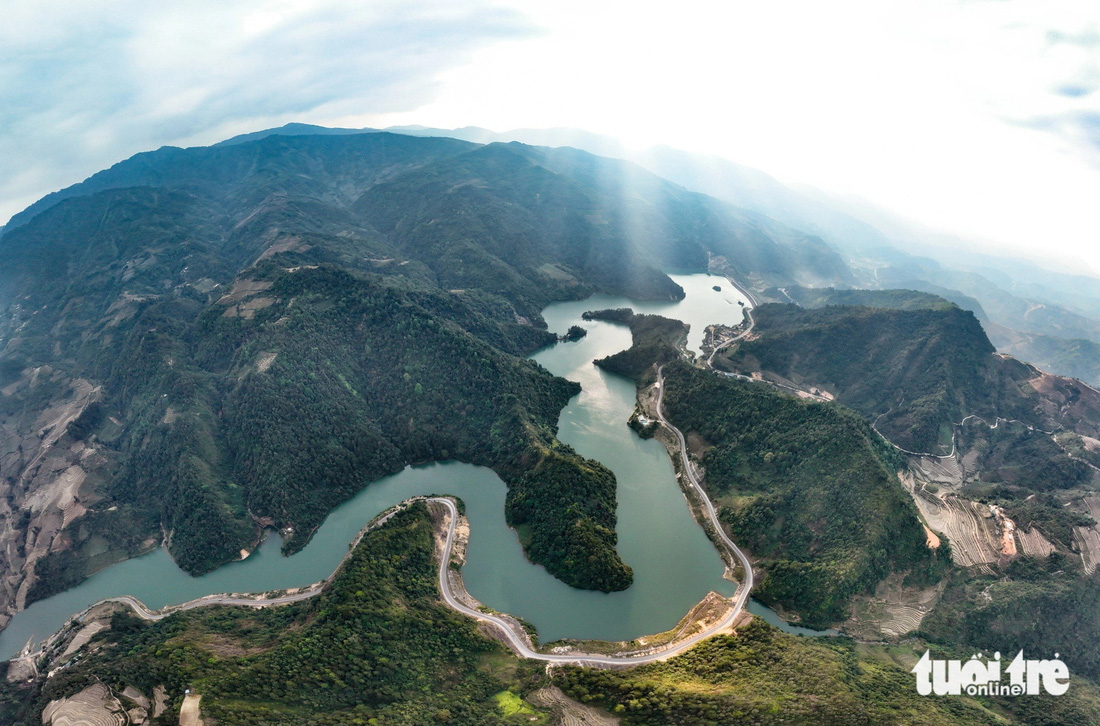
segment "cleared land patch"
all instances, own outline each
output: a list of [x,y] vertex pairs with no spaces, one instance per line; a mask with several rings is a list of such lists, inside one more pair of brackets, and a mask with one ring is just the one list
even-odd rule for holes
[[952,547],[952,557],[955,563],[961,566],[983,566],[998,561],[1003,555],[1004,535],[989,507],[957,496],[952,493],[934,492],[910,473],[902,477],[902,482],[913,498],[922,516],[932,530],[939,532],[947,537]]

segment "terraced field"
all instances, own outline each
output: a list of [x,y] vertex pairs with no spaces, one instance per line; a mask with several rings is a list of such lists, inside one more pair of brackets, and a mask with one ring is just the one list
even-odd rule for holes
[[953,561],[960,566],[986,566],[1004,557],[1004,534],[988,506],[959,497],[950,492],[944,493],[930,491],[926,486],[927,482],[918,481],[911,473],[902,477],[903,483],[912,496],[921,514],[931,529],[946,536],[951,544]]
[[954,456],[949,457],[929,456],[914,456],[909,459],[911,469],[919,480],[925,483],[953,489],[957,489],[962,486],[965,473],[963,468]]
[[120,702],[104,684],[95,684],[70,697],[56,701],[51,701],[43,711],[43,723],[49,726],[124,726],[131,722]]
[[557,723],[563,726],[616,726],[620,723],[619,719],[607,715],[593,707],[581,704],[569,698],[557,686],[548,686],[532,693],[529,698],[531,702],[538,706],[551,709],[554,713]]
[[1050,555],[1055,549],[1053,545],[1038,529],[1032,528],[1025,530],[1017,528],[1016,532],[1022,553],[1026,556],[1038,559],[1043,559]]
[[934,607],[939,597],[940,591],[937,587],[931,587],[920,592],[917,600],[907,601],[900,601],[888,598],[885,603],[885,607],[888,618],[880,626],[880,630],[886,635],[892,637],[902,637],[911,632],[918,629],[923,619]]
[[861,640],[878,641],[885,637],[892,640],[901,638],[918,629],[925,616],[933,610],[943,592],[942,584],[921,588],[904,585],[904,575],[892,574],[878,584],[873,595],[859,597],[853,603],[850,617],[843,625],[844,633]]
[[1090,527],[1074,527],[1074,539],[1080,551],[1083,565],[1086,573],[1091,575],[1100,565],[1100,497],[1094,495],[1083,498],[1089,514],[1097,523]]

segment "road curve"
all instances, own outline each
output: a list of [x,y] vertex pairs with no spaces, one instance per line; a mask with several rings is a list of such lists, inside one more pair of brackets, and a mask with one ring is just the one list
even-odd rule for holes
[[742,339],[750,333],[755,325],[755,321],[752,314],[752,310],[756,303],[754,297],[746,290],[737,285],[728,275],[726,278],[729,283],[749,301],[749,304],[743,306],[744,315],[749,324],[738,334],[734,337],[715,347],[711,352],[707,359],[707,367],[713,367],[713,359],[718,352],[723,349]]
[[[700,633],[663,649],[640,655],[609,655],[578,653],[562,654],[549,654],[536,651],[514,629],[503,617],[482,612],[464,605],[453,594],[448,576],[454,534],[458,516],[457,508],[452,500],[440,497],[426,500],[444,505],[449,513],[450,519],[439,570],[438,581],[440,591],[446,604],[453,609],[477,620],[495,625],[506,638],[513,650],[523,657],[546,662],[593,667],[606,666],[639,665],[655,662],[680,654],[732,624],[740,613],[748,596],[748,590],[743,582],[739,587],[735,607],[726,617]],[[751,574],[746,582],[751,585]]]
[[743,578],[735,594],[736,598],[730,620],[736,617],[745,606],[754,585],[754,579],[751,562],[741,549],[727,536],[719,520],[714,506],[698,479],[689,458],[686,441],[681,431],[670,423],[665,417],[663,411],[663,396],[664,390],[663,365],[658,368],[657,386],[658,390],[656,412],[661,423],[676,435],[679,444],[682,468],[693,489],[704,506],[705,512],[720,541],[740,563],[744,572]]
[[451,516],[439,569],[438,584],[444,600],[449,607],[470,617],[497,626],[513,649],[523,657],[547,662],[588,666],[640,665],[666,659],[681,653],[733,624],[745,608],[754,583],[752,565],[746,555],[724,532],[713,504],[700,483],[689,459],[686,441],[682,433],[665,418],[662,407],[664,390],[663,365],[658,368],[657,386],[658,392],[656,412],[661,423],[677,436],[683,471],[694,492],[703,505],[707,518],[723,545],[741,564],[744,574],[735,594],[732,609],[723,619],[691,637],[662,649],[645,654],[620,656],[578,653],[564,654],[548,654],[533,650],[504,618],[476,610],[461,603],[453,594],[448,576],[455,528],[459,516],[453,500],[439,497],[426,500],[444,505]]
[[[736,590],[731,611],[721,620],[695,635],[664,648],[637,655],[610,655],[579,653],[561,654],[542,653],[533,649],[505,618],[468,607],[455,597],[448,578],[458,513],[454,500],[445,497],[413,498],[440,504],[446,508],[450,517],[438,573],[438,584],[443,599],[450,608],[475,619],[494,625],[499,629],[515,652],[523,657],[546,662],[594,667],[607,666],[639,665],[659,661],[683,653],[700,642],[731,626],[744,610],[754,584],[754,579],[751,562],[738,546],[725,534],[713,504],[701,485],[690,461],[685,436],[665,418],[663,411],[664,382],[663,365],[658,368],[656,413],[660,422],[676,436],[679,445],[682,469],[692,489],[704,508],[704,512],[718,538],[732,556],[740,562],[744,575]],[[276,606],[308,599],[320,593],[327,580],[297,592],[269,598],[252,598],[224,595],[210,596],[160,610],[152,610],[134,596],[109,597],[101,602],[114,602],[127,605],[143,620],[157,621],[177,612],[215,605],[258,607]],[[750,324],[737,337],[727,342],[724,347],[748,335],[754,324],[750,306],[744,310]],[[392,516],[393,512],[375,521],[374,526],[380,525]]]

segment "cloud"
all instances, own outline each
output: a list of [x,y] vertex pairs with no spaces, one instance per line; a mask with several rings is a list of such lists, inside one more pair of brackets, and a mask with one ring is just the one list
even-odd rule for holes
[[232,134],[295,120],[321,122],[342,116],[413,110],[434,97],[442,74],[469,61],[476,51],[500,42],[533,36],[537,31],[517,11],[502,9],[483,0],[458,0],[442,5],[425,1],[369,3],[337,0],[228,3],[198,0],[182,4],[137,2],[130,0],[42,0],[5,7],[5,21],[0,26],[0,222],[49,191],[68,185],[136,152],[169,144],[209,143]]
[[1047,32],[1047,40],[1051,45],[1060,44],[1065,44],[1077,46],[1082,48],[1091,49],[1100,47],[1100,31],[1095,27],[1090,27],[1078,32],[1067,32],[1059,30],[1051,30]]
[[1073,149],[1076,155],[1090,164],[1096,169],[1100,171],[1100,111],[1086,109],[1029,118],[1017,122],[1019,126],[1048,133],[1056,137],[1068,148]]
[[1096,86],[1089,86],[1081,84],[1066,84],[1055,89],[1055,93],[1070,98],[1078,98],[1086,96],[1096,90]]

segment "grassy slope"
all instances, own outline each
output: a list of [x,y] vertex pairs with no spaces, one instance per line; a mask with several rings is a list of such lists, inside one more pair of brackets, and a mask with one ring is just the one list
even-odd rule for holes
[[[556,680],[575,699],[601,704],[622,716],[624,726],[746,724],[920,725],[983,724],[1014,723],[1085,726],[1100,716],[1100,699],[1094,686],[1079,680],[1066,696],[988,699],[920,697],[916,692],[914,677],[908,671],[919,655],[904,647],[891,650],[870,646],[858,646],[848,639],[813,639],[788,635],[756,620],[731,637],[719,636],[670,661],[619,672],[566,668]],[[941,657],[961,657],[956,653],[941,653]]]
[[896,459],[858,416],[836,405],[807,402],[776,392],[760,384],[725,379],[682,363],[666,365],[665,411],[671,422],[683,431],[696,433],[711,446],[702,458],[708,491],[723,504],[721,517],[730,524],[734,538],[765,562],[765,573],[756,595],[800,614],[807,623],[818,626],[845,618],[850,596],[870,590],[891,571],[910,572],[917,582],[935,578],[948,563],[928,550],[914,506],[895,480]]

